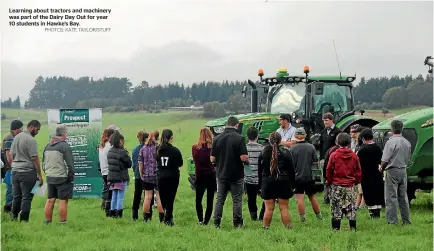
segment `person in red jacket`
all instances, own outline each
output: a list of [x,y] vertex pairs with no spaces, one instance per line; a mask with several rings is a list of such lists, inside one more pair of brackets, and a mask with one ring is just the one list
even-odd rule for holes
[[326,179],[327,184],[331,185],[331,198],[332,228],[339,232],[342,216],[344,212],[349,221],[350,229],[356,232],[356,222],[355,191],[356,187],[361,181],[362,175],[361,168],[358,157],[351,149],[351,137],[346,133],[341,133],[337,138],[339,149],[332,153],[328,162],[326,172]]

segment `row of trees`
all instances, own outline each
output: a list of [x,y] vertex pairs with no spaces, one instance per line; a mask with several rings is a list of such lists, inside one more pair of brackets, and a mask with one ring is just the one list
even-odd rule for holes
[[[177,82],[161,85],[151,86],[147,81],[143,81],[138,85],[133,87],[131,82],[126,78],[108,77],[96,80],[90,77],[82,77],[77,79],[61,76],[43,78],[41,75],[35,81],[34,87],[30,91],[29,99],[24,104],[24,108],[85,108],[100,107],[108,111],[116,112],[117,111],[126,112],[139,110],[152,111],[177,106],[194,106],[204,105],[209,116],[222,113],[227,110],[236,113],[249,111],[250,103],[250,92],[247,93],[248,97],[243,99],[240,92],[243,85],[247,84],[247,81],[227,81],[217,82],[211,81],[195,83],[190,86],[186,86]],[[368,79],[362,78],[359,83],[354,89],[355,101],[359,108],[368,109],[379,109],[386,107],[390,109],[408,105],[433,105],[432,77],[419,75],[415,78],[410,75],[403,77],[394,76],[390,78],[385,77]],[[20,101],[18,96],[15,101],[9,100],[2,102],[2,107],[19,107]]]
[[8,100],[4,101],[1,102],[1,107],[4,108],[13,108],[17,109],[21,108],[21,103],[19,95],[14,99],[13,101],[11,97],[8,98]]

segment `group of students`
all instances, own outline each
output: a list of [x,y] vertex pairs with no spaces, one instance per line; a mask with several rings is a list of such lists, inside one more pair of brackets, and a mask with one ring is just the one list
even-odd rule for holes
[[178,148],[172,145],[173,137],[173,132],[169,129],[162,130],[161,140],[158,142],[159,135],[158,130],[150,133],[142,131],[138,132],[137,137],[139,144],[134,150],[131,158],[124,146],[124,137],[115,126],[110,126],[102,133],[99,149],[99,164],[104,183],[102,207],[104,208],[107,217],[122,218],[123,214],[125,191],[130,180],[128,172],[129,168],[133,168],[135,176],[135,187],[132,216],[134,220],[138,219],[138,211],[140,204],[142,191],[145,195],[143,206],[143,216],[145,221],[151,220],[152,214],[153,195],[155,190],[157,206],[159,213],[160,222],[164,222],[167,225],[174,225],[173,218],[173,206],[179,183],[180,174],[179,169],[183,164],[182,155]]

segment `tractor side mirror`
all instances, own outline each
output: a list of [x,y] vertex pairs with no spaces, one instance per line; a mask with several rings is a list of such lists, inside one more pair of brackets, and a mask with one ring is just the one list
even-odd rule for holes
[[324,82],[316,82],[315,85],[315,95],[323,95],[324,91]]
[[363,116],[363,115],[366,111],[363,109],[361,109],[360,112],[362,116]]
[[246,98],[247,87],[248,86],[244,85],[241,92],[244,99],[245,98]]

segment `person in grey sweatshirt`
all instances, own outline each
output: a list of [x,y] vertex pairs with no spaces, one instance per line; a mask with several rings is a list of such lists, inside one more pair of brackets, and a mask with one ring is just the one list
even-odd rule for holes
[[56,136],[52,137],[49,144],[45,148],[43,154],[43,166],[42,168],[46,175],[46,179],[48,191],[48,198],[46,203],[44,212],[45,214],[45,224],[48,224],[52,222],[53,211],[56,199],[59,199],[59,209],[60,223],[66,223],[67,217],[67,203],[69,199],[72,199],[73,193],[74,170],[72,149],[66,141],[67,133],[67,127],[61,123],[56,129]]

